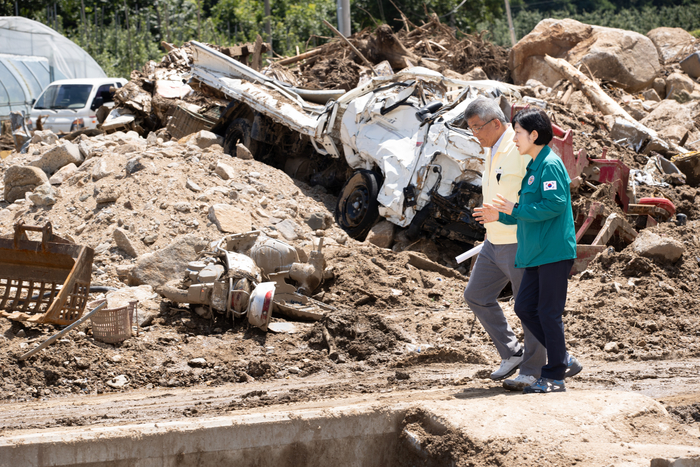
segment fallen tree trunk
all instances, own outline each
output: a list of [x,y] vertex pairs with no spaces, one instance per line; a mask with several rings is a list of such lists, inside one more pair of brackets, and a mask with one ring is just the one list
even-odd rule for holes
[[551,57],[547,55],[543,58],[547,64],[579,88],[594,105],[606,115],[619,116],[631,121],[636,121],[618,104],[601,89],[596,82],[590,79],[565,60]]
[[622,107],[603,91],[597,83],[583,74],[567,61],[563,59],[554,58],[547,55],[543,58],[547,64],[567,79],[583,92],[590,101],[605,115],[609,115],[618,118],[622,118],[638,131],[648,136],[650,140],[647,146],[653,147],[653,150],[670,153],[684,153],[689,152],[684,148],[680,147],[670,142],[661,139],[656,131],[641,124],[625,111]]

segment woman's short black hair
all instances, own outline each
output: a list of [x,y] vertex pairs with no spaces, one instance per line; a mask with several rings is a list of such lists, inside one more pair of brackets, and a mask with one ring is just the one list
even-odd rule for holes
[[517,113],[512,119],[511,123],[514,127],[516,123],[518,124],[529,133],[531,133],[536,130],[538,134],[538,136],[534,143],[537,145],[545,145],[549,144],[553,137],[553,133],[551,121],[544,111],[535,107],[531,107]]

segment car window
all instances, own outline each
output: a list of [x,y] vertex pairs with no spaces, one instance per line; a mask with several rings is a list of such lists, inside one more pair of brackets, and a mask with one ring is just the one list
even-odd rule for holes
[[114,94],[110,93],[110,88],[114,85],[108,84],[104,85],[101,85],[98,89],[95,97],[102,97],[103,99],[103,103],[112,102],[113,102],[113,95]]
[[464,120],[464,112],[462,112],[454,118],[447,122],[447,125],[452,128],[457,129],[464,130],[468,130],[468,126]]
[[35,109],[77,109],[85,107],[93,85],[71,84],[65,84],[63,85],[53,85],[46,89],[34,106]]

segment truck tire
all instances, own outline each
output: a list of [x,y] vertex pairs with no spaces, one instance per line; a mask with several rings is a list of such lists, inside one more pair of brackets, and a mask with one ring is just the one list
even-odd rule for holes
[[248,119],[242,118],[237,118],[230,123],[226,131],[224,138],[224,152],[232,156],[236,157],[236,145],[240,143],[247,147],[255,159],[257,159],[258,153],[260,147],[260,143],[251,137],[251,130],[252,124]]
[[380,215],[378,210],[379,204],[377,199],[380,183],[380,177],[376,172],[368,170],[358,170],[353,175],[344,185],[336,205],[335,214],[335,219],[339,226],[351,237],[359,240],[363,240]]

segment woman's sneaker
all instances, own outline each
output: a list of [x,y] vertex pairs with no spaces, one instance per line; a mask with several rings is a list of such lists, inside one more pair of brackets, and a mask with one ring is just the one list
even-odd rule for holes
[[516,378],[512,379],[506,379],[503,384],[503,387],[508,390],[514,391],[518,391],[522,390],[526,387],[533,384],[538,380],[533,376],[529,375],[519,374]]
[[564,378],[570,378],[576,375],[582,371],[583,367],[579,361],[574,357],[567,353],[567,368],[565,372]]
[[562,392],[566,391],[565,386],[563,380],[557,380],[541,377],[533,384],[524,388],[522,393],[528,394],[539,393]]

